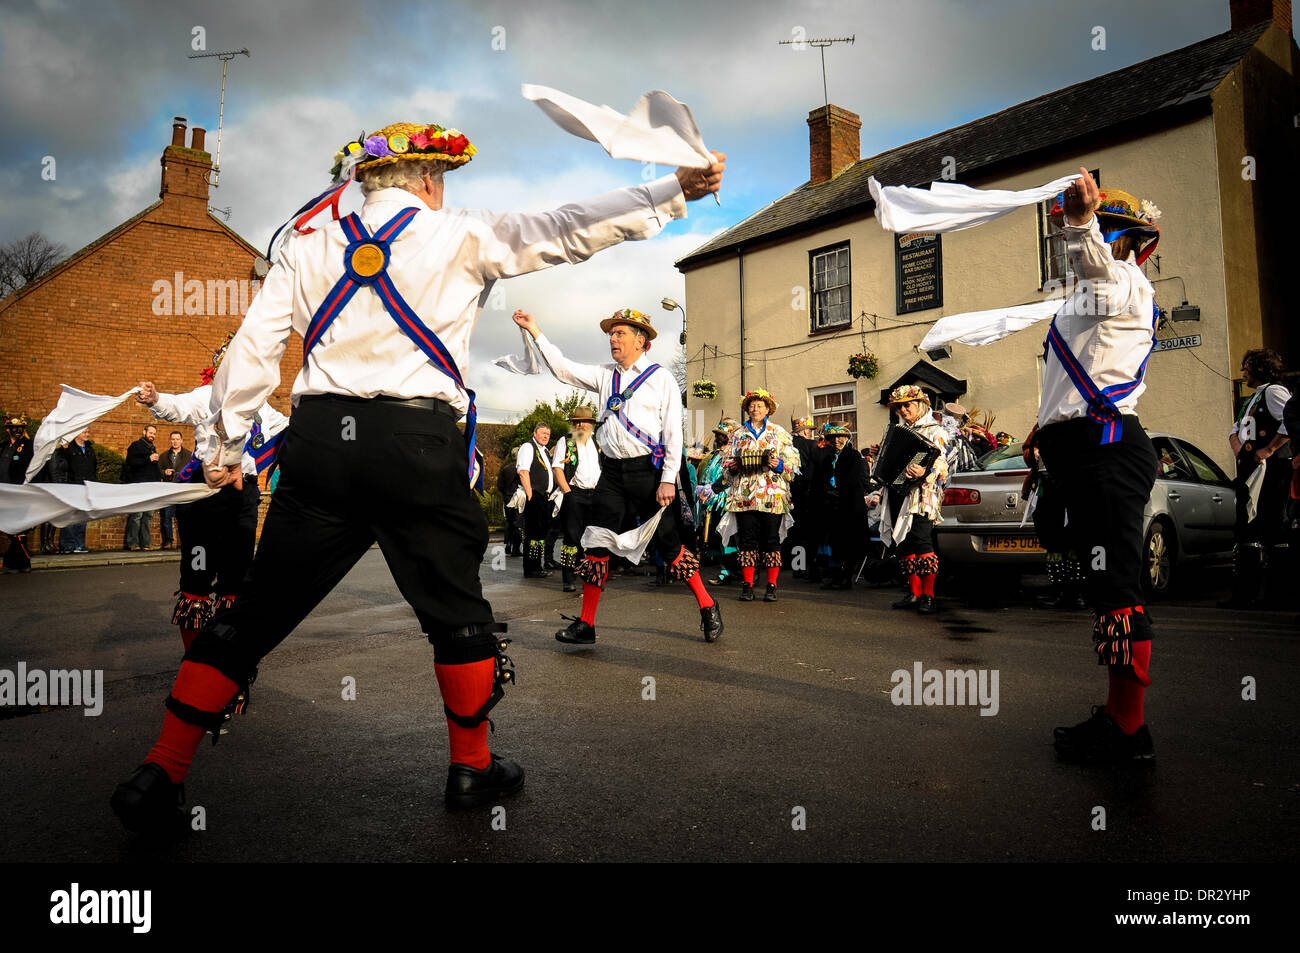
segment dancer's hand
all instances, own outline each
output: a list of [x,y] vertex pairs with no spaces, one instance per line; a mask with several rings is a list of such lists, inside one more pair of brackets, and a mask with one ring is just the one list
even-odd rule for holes
[[139,385],[140,391],[136,396],[137,402],[146,406],[152,406],[158,401],[158,394],[154,385],[151,381],[141,381]]
[[512,318],[516,324],[525,330],[535,339],[540,335],[540,328],[534,316],[521,310],[516,310],[512,316]]
[[905,474],[910,478],[918,478],[924,475],[926,470],[917,464],[909,464],[905,470]]
[[712,150],[712,154],[717,160],[711,167],[703,168],[679,167],[675,173],[681,186],[686,201],[693,201],[719,191],[725,169],[726,155]]
[[1093,217],[1093,213],[1102,203],[1100,190],[1092,176],[1085,167],[1080,167],[1081,178],[1077,179],[1064,190],[1063,208],[1067,224],[1077,226],[1087,225]]
[[671,503],[675,496],[675,488],[674,484],[667,482],[661,482],[658,487],[656,494],[656,500],[659,506],[665,506]]
[[224,467],[217,464],[215,459],[206,464],[203,469],[205,482],[210,488],[218,489],[228,485],[233,486],[237,489],[242,490],[242,466],[238,464]]

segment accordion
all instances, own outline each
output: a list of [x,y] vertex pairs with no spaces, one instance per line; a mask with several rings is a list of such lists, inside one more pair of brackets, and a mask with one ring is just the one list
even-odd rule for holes
[[920,480],[907,477],[905,471],[909,465],[916,464],[928,471],[942,451],[939,447],[926,440],[912,429],[895,424],[890,424],[881,443],[879,452],[870,474],[870,482],[876,486],[895,486],[902,487]]
[[745,449],[736,455],[737,463],[736,473],[743,475],[758,473],[768,468],[768,454],[766,450],[758,449]]

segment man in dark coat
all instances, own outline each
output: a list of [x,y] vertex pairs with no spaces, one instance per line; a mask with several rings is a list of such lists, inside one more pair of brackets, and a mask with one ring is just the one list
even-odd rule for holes
[[[28,421],[26,414],[5,416],[6,435],[4,445],[0,452],[0,482],[12,484],[22,484],[32,457],[32,446],[26,430]],[[24,534],[5,534],[9,542],[3,561],[4,573],[31,572],[31,564]]]
[[829,576],[822,585],[822,589],[849,589],[864,552],[864,541],[867,533],[866,470],[861,454],[851,445],[852,432],[845,423],[829,422],[822,428],[829,444],[821,453],[816,470],[824,511],[830,549]]
[[[505,533],[505,552],[507,556],[517,557],[522,555],[522,533],[519,524],[519,512],[508,506],[504,506],[506,524]],[[508,504],[520,484],[517,468],[513,458],[502,463],[498,473],[497,485],[503,504]]]
[[[89,438],[89,430],[83,430],[69,445],[59,451],[65,462],[67,469],[67,483],[81,485],[88,481],[95,481],[97,474],[97,460],[94,448]],[[66,553],[83,553],[88,551],[85,545],[85,531],[87,523],[70,524],[64,527],[60,537],[61,550]]]
[[[129,446],[123,469],[123,483],[160,482],[162,478],[158,463],[159,455],[155,446],[157,427],[150,425],[144,428],[143,436]],[[130,514],[127,519],[126,536],[124,548],[129,551],[135,548],[146,550],[151,549],[151,535],[150,531],[151,511],[144,511]]]
[[[792,440],[800,458],[800,469],[790,480],[790,494],[794,522],[783,545],[783,564],[791,567],[795,578],[812,578],[821,575],[816,567],[817,552],[824,534],[823,520],[820,513],[822,502],[816,469],[816,464],[822,453],[814,438],[813,421],[811,417],[794,417],[791,422]],[[803,552],[802,567],[796,562],[795,548],[801,548]]]

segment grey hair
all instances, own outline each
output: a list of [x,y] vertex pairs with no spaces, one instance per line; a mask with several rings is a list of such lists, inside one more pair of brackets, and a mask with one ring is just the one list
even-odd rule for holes
[[446,165],[440,160],[400,160],[369,170],[358,169],[357,178],[363,194],[367,195],[376,190],[390,188],[399,188],[411,192],[420,192],[423,187],[423,176],[426,171],[435,183],[441,182]]

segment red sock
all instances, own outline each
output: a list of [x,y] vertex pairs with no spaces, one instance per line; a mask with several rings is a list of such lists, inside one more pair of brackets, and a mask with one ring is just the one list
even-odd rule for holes
[[1143,709],[1145,686],[1134,670],[1145,675],[1149,666],[1151,651],[1151,641],[1132,642],[1133,666],[1108,666],[1109,692],[1105,710],[1117,723],[1124,734],[1133,735],[1144,723]]
[[921,594],[933,597],[934,593],[935,574],[931,573],[919,577],[922,591]]
[[[158,741],[145,759],[146,763],[156,763],[164,769],[173,783],[180,783],[188,773],[195,753],[207,729],[182,720],[169,710],[165,714],[163,727]],[[200,663],[183,661],[171,694],[178,700],[206,712],[220,712],[239,690],[239,686],[213,667]]]
[[774,566],[769,566],[767,569],[767,583],[770,585],[776,585],[780,569],[780,567]]
[[745,566],[742,570],[743,579],[745,583],[752,586],[755,578],[755,566]]
[[919,597],[922,593],[922,589],[921,576],[912,573],[909,577],[909,582],[911,594],[915,597]]
[[196,638],[200,630],[193,628],[181,627],[180,632],[185,651],[188,651],[195,638]]
[[[702,609],[715,605],[714,601],[707,591],[697,570],[689,579],[685,580],[688,585],[696,596],[698,605]],[[753,576],[753,571],[752,567],[746,567],[751,583]]]
[[582,621],[594,626],[595,614],[601,594],[600,588],[592,583],[584,582],[582,607],[580,617]]
[[[470,716],[477,712],[491,695],[495,674],[495,660],[490,658],[476,662],[453,665],[435,664],[435,673],[445,705],[458,715]],[[477,769],[487,768],[491,762],[487,741],[489,725],[486,720],[474,728],[466,728],[447,718],[451,762],[465,764]]]

